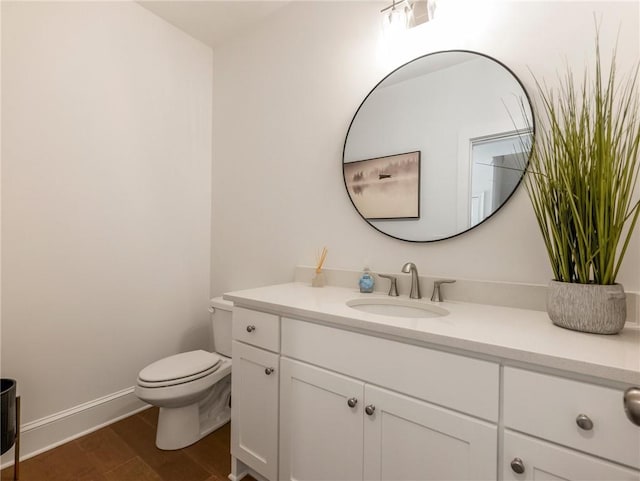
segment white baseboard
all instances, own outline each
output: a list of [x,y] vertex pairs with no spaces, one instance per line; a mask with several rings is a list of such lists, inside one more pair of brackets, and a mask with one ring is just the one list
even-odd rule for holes
[[[80,437],[150,407],[149,405],[139,400],[134,394],[134,387],[122,390],[25,424],[21,425],[20,460],[24,460]],[[1,456],[0,464],[2,469],[14,464],[14,447]]]

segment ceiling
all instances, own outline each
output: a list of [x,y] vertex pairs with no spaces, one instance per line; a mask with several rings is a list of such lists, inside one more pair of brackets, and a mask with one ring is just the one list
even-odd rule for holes
[[197,39],[214,48],[230,38],[259,23],[271,14],[288,4],[292,0],[280,0],[276,1],[264,0],[260,1],[230,0],[215,0],[203,1],[181,0],[138,0],[140,5]]

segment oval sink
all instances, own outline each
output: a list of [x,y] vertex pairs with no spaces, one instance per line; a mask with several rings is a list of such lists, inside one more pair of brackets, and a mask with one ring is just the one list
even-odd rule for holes
[[407,299],[399,299],[391,297],[387,298],[359,298],[346,301],[347,306],[357,310],[373,314],[386,316],[412,318],[428,318],[441,317],[449,314],[449,311],[439,306],[428,304]]

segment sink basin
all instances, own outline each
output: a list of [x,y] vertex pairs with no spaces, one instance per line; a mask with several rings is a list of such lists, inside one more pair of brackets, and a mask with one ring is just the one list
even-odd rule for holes
[[439,306],[411,300],[390,297],[386,298],[359,298],[346,301],[347,306],[357,310],[373,314],[386,316],[412,318],[430,318],[441,317],[449,314],[449,311]]

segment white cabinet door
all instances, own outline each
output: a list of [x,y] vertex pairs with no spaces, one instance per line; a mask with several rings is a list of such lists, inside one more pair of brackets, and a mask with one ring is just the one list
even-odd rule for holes
[[[504,449],[502,467],[504,481],[528,481],[532,480],[567,481],[616,481],[623,480],[640,481],[640,471],[628,468],[560,446],[552,444],[506,430],[504,438]],[[515,472],[524,469],[521,473]]]
[[496,479],[497,439],[497,426],[430,404],[366,384],[365,390],[364,449],[364,480],[473,480]]
[[273,481],[277,480],[278,412],[278,355],[233,340],[232,347],[232,403],[231,454],[268,479]]
[[280,456],[280,480],[290,480],[345,481],[362,479],[363,383],[347,377],[282,357],[281,364],[281,389],[280,393],[281,405]]

